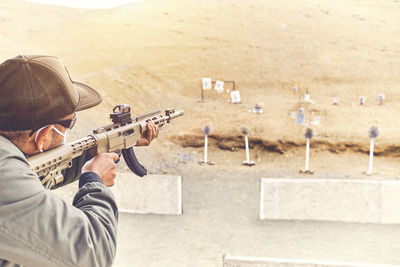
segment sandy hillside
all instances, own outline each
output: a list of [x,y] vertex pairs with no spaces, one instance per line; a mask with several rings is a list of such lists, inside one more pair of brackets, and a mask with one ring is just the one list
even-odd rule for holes
[[[104,98],[103,105],[81,115],[84,125],[92,127],[107,123],[106,113],[117,103],[131,103],[135,114],[169,107],[184,108],[186,114],[166,134],[172,140],[184,146],[202,146],[201,127],[208,122],[213,128],[210,142],[225,150],[243,143],[237,130],[241,125],[251,127],[251,145],[282,153],[304,143],[303,126],[296,126],[290,113],[304,107],[307,118],[321,116],[321,124],[315,127],[318,135],[314,146],[338,152],[348,149],[367,152],[369,145],[367,130],[371,125],[379,125],[384,133],[377,140],[377,152],[394,157],[400,152],[398,127],[400,76],[400,4],[398,0],[332,1],[311,0],[291,1],[254,0],[246,1],[232,0],[210,1],[206,0],[178,1],[147,0],[122,7],[108,10],[83,10],[34,4],[22,1],[0,1],[0,61],[19,54],[49,54],[61,57],[74,79],[86,82],[101,92]],[[242,104],[229,104],[229,94],[205,91],[205,103],[199,103],[201,90],[200,81],[202,77],[211,77],[215,80],[234,80],[242,98]],[[255,115],[248,112],[256,103],[263,103],[265,114]],[[307,89],[315,104],[307,105],[302,102]],[[384,105],[379,105],[378,93],[383,93],[387,96]],[[359,95],[367,98],[365,106],[358,105]],[[334,97],[341,98],[338,106],[331,105]],[[292,89],[297,84],[300,92],[294,93]],[[228,83],[225,89],[232,89]]]
[[[141,163],[148,168],[150,174],[180,175],[184,178],[182,191],[184,212],[183,216],[137,215],[120,214],[117,256],[115,266],[222,266],[222,255],[227,252],[232,255],[399,264],[399,245],[400,233],[398,225],[354,224],[326,222],[259,221],[260,178],[295,178],[376,179],[399,180],[400,152],[399,112],[400,88],[400,0],[246,0],[147,0],[111,10],[84,10],[34,4],[20,0],[1,0],[0,5],[0,61],[21,54],[46,54],[60,56],[75,80],[88,83],[103,95],[103,103],[89,111],[79,112],[77,125],[68,138],[76,138],[90,133],[92,129],[109,123],[108,114],[116,104],[130,103],[135,114],[172,107],[185,110],[185,115],[169,125],[149,147],[134,148]],[[310,166],[314,176],[298,174],[304,166],[305,140],[302,134],[305,126],[297,126],[290,114],[300,109],[304,108],[307,121],[320,115],[321,123],[314,126],[318,135],[312,140]],[[205,91],[205,103],[200,103],[202,77],[210,77],[214,80],[234,81],[242,97],[242,104],[229,104],[229,93],[218,94],[215,90]],[[367,131],[371,125],[379,125],[383,131],[376,141],[373,176],[362,174],[367,170],[369,142]],[[241,164],[245,158],[243,137],[237,132],[240,126],[250,126],[250,156],[257,164],[250,168]],[[203,158],[203,137],[201,129],[206,123],[211,125],[209,159],[216,165],[198,165]],[[257,115],[249,112],[256,103],[263,103],[264,113]],[[314,104],[303,103],[304,94],[308,90]],[[386,95],[385,105],[379,105],[378,96],[381,92]],[[129,172],[121,160],[117,172]],[[358,105],[359,96],[366,96],[365,106]],[[338,106],[331,104],[334,97],[341,99]],[[291,89],[296,85],[300,89],[296,94]],[[225,89],[233,89],[228,83]]]

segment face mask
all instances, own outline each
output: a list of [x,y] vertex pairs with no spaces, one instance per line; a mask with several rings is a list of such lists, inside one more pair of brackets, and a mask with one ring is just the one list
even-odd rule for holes
[[[63,145],[66,143],[67,132],[63,133],[56,128],[54,126],[53,129],[55,131],[59,134],[64,137],[63,142],[60,144]],[[40,131],[49,126],[45,126],[41,128],[37,131],[37,132],[35,136],[35,143],[37,143],[37,138]],[[43,151],[41,148],[40,150],[41,154]]]
[[54,130],[62,136],[64,137],[63,142],[60,144],[63,145],[67,142],[66,141],[68,128],[67,131],[64,133],[63,133],[56,128],[54,126],[53,130]]

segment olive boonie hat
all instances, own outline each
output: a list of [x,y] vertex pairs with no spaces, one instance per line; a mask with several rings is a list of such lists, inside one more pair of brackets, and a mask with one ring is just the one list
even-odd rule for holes
[[7,60],[0,65],[0,130],[9,131],[15,131],[36,129],[55,122],[68,115],[76,111],[84,110],[99,104],[102,100],[100,95],[93,89],[86,85],[73,81],[65,67],[57,57],[36,55],[29,56],[20,56]]

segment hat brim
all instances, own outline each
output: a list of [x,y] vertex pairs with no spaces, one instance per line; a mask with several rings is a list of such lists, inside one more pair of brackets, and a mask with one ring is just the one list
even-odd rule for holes
[[88,109],[97,105],[102,102],[102,98],[100,94],[90,87],[84,84],[77,82],[73,81],[73,85],[76,89],[78,91],[79,97],[79,101],[77,106],[76,107],[75,111],[79,111]]

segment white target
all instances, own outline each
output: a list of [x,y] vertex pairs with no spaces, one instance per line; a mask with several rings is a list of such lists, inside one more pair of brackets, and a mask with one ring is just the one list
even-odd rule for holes
[[215,85],[214,89],[219,93],[225,92],[224,91],[224,82],[222,81],[217,80],[215,84]]
[[233,104],[240,103],[241,101],[240,95],[240,91],[236,90],[235,91],[231,91],[231,101]]
[[205,90],[210,90],[212,87],[212,79],[208,77],[204,77],[206,78],[202,78],[202,89]]

